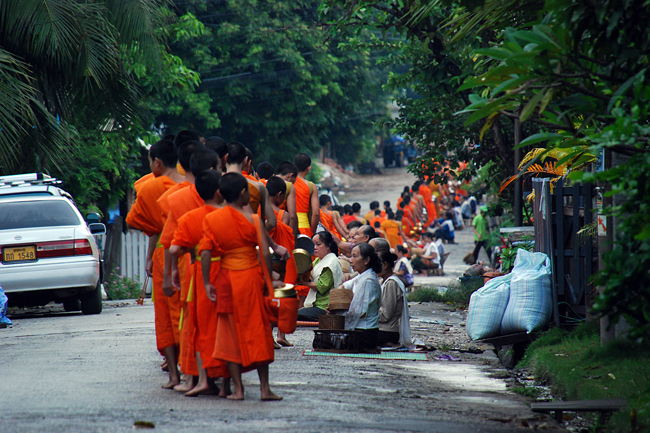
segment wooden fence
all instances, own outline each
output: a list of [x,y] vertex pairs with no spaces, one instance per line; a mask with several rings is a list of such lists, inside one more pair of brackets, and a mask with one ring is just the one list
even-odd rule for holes
[[556,183],[553,193],[548,179],[533,179],[533,186],[535,193],[534,215],[535,225],[535,250],[546,253],[551,259],[554,306],[553,317],[556,324],[574,324],[586,319],[588,299],[594,294],[590,279],[597,269],[597,245],[592,237],[579,234],[580,230],[594,222],[594,195],[593,186],[589,184],[577,184],[566,187],[561,180]]

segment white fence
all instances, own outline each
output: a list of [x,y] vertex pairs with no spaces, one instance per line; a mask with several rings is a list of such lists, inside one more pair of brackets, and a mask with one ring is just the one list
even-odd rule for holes
[[[115,269],[116,274],[128,277],[143,284],[146,277],[146,257],[149,239],[146,235],[139,231],[132,230],[125,234],[122,233],[119,269]],[[97,236],[99,244],[102,250],[106,247],[106,235],[101,236]],[[149,294],[151,291],[152,283],[149,279],[148,290]],[[113,269],[104,269],[107,275],[114,270]]]
[[122,236],[120,270],[120,275],[125,275],[143,284],[146,276],[145,268],[146,266],[146,257],[149,239],[146,235],[138,231],[132,230]]

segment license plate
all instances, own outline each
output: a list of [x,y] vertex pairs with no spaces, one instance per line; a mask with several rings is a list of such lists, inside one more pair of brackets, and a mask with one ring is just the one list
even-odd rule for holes
[[25,261],[36,260],[36,250],[35,246],[23,246],[21,247],[7,247],[3,248],[3,262],[8,262]]

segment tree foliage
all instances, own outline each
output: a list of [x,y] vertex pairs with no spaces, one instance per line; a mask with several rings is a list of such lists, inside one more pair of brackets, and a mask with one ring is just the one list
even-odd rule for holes
[[[490,165],[490,178],[497,184],[514,170],[514,158],[512,152],[512,126],[510,121],[492,123],[489,134],[482,135],[480,125],[465,125],[466,115],[458,115],[469,103],[470,92],[459,89],[463,78],[482,66],[476,63],[473,51],[496,39],[501,28],[511,21],[526,19],[534,13],[534,9],[518,5],[506,9],[507,13],[490,26],[479,26],[482,22],[455,2],[433,1],[414,2],[384,1],[327,0],[323,9],[325,19],[330,23],[332,34],[351,35],[359,47],[371,46],[385,53],[380,62],[394,68],[386,85],[398,93],[396,100],[399,110],[399,117],[390,125],[395,132],[416,143],[424,154],[409,169],[418,175],[438,175],[445,178],[451,170],[457,170],[461,162],[469,162],[467,170],[460,176],[468,178],[488,162],[498,160],[503,164]],[[372,34],[370,42],[356,36],[368,32]],[[524,2],[528,7],[534,2]]]
[[210,113],[218,116],[218,120],[196,113],[188,115],[183,106],[173,107],[158,117],[172,131],[188,127],[208,132],[219,126],[217,133],[227,139],[240,141],[252,149],[258,161],[265,160],[278,161],[290,158],[299,151],[318,151],[320,147],[330,145],[336,157],[342,160],[355,161],[359,156],[359,144],[372,139],[372,122],[385,114],[386,100],[376,75],[381,72],[372,64],[370,53],[347,50],[334,39],[328,41],[317,21],[319,2],[312,0],[285,2],[230,1],[215,3],[190,2],[177,5],[180,13],[193,13],[206,29],[200,38],[189,41],[177,41],[171,45],[173,52],[201,75],[201,85],[195,97],[205,98]]
[[615,196],[615,206],[607,211],[616,217],[616,241],[611,251],[605,255],[605,268],[594,281],[607,289],[597,300],[594,307],[597,312],[613,315],[614,320],[624,317],[631,323],[633,337],[650,338],[650,252],[650,215],[647,208],[650,196],[646,178],[649,165],[650,114],[649,110],[650,84],[647,77],[650,57],[650,37],[644,29],[650,14],[650,6],[644,1],[605,1],[594,4],[577,1],[548,0],[538,20],[505,29],[503,41],[476,52],[490,66],[485,72],[469,78],[463,88],[476,90],[465,112],[469,113],[468,122],[483,120],[485,129],[498,118],[507,117],[538,124],[543,130],[523,140],[522,145],[545,144],[548,153],[559,149],[566,153],[557,164],[570,164],[609,152],[624,156],[625,162],[604,171],[572,172],[571,179],[584,182],[604,181],[610,185],[609,195]]

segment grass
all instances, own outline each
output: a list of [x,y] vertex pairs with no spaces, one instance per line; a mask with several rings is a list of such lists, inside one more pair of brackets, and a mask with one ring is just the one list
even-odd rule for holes
[[537,381],[549,385],[554,396],[572,400],[616,398],[625,398],[629,403],[629,408],[613,414],[605,424],[597,425],[594,431],[611,432],[637,432],[650,430],[650,346],[627,341],[618,340],[603,346],[600,345],[597,323],[587,323],[570,332],[559,329],[553,329],[543,334],[531,344],[519,366],[532,368]]
[[470,279],[460,280],[458,283],[451,283],[445,291],[433,286],[422,286],[417,288],[406,296],[409,302],[443,302],[453,304],[457,306],[466,308],[469,304],[469,300],[472,293],[483,286],[483,278],[474,278]]

